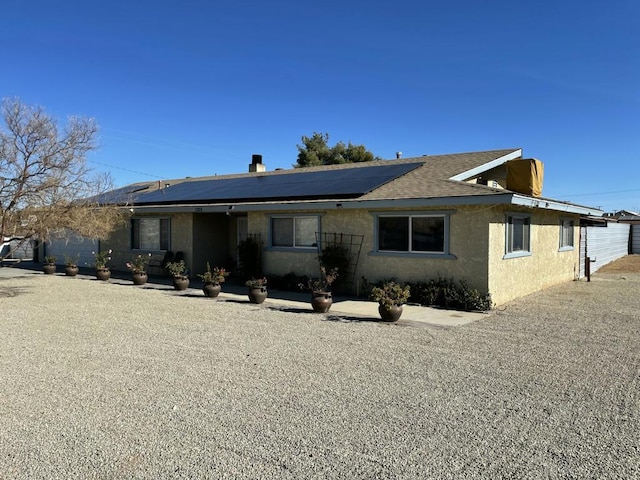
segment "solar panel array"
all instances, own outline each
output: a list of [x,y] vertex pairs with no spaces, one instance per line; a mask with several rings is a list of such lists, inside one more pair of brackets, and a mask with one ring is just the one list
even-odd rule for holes
[[135,200],[135,204],[180,203],[192,203],[210,201],[245,201],[294,199],[353,198],[360,196],[424,164],[423,163],[394,164],[342,169],[311,171],[305,171],[283,174],[250,175],[241,177],[182,182],[163,189],[143,194]]
[[106,192],[91,199],[96,201],[100,204],[125,204],[134,202],[137,197],[143,192],[155,184],[153,183],[130,185]]

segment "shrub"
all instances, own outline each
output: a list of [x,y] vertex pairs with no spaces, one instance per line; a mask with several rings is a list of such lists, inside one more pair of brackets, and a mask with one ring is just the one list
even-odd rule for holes
[[[432,306],[465,311],[486,311],[491,309],[493,305],[490,293],[482,294],[476,289],[470,288],[468,284],[464,279],[457,282],[453,278],[437,277],[439,278],[413,283],[406,283],[410,287],[411,295],[408,301],[425,306]],[[363,276],[362,283],[364,296],[371,297],[372,288],[380,287],[390,281],[394,281],[394,279],[388,279],[372,283],[368,282]]]

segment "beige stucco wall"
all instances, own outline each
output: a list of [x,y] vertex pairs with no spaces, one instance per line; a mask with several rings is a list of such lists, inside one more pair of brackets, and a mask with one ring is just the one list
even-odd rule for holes
[[[516,211],[512,209],[496,209],[490,225],[489,278],[489,290],[495,303],[499,305],[550,286],[577,279],[579,269],[579,216],[557,212],[535,209],[531,221],[531,255],[517,258],[505,258],[505,216],[508,211]],[[574,250],[559,251],[560,218],[571,218],[575,219],[574,236]]]
[[[470,286],[486,293],[488,287],[487,272],[488,224],[489,212],[487,207],[457,207],[432,210],[411,210],[421,212],[446,211],[450,212],[450,252],[456,258],[431,258],[408,256],[379,255],[373,252],[374,230],[374,216],[367,210],[344,209],[340,210],[296,212],[296,214],[313,213],[321,215],[321,228],[323,232],[364,235],[357,269],[354,276],[357,289],[363,277],[370,282],[393,277],[405,281],[422,281],[440,276],[468,281]],[[297,252],[270,250],[266,247],[268,240],[268,213],[250,213],[248,219],[248,230],[250,234],[260,234],[265,247],[263,253],[263,267],[266,274],[282,275],[292,272],[298,275],[317,275],[318,269],[317,251],[313,250]]]
[[100,247],[102,251],[112,249],[111,260],[109,263],[111,270],[116,271],[127,271],[126,263],[130,261],[133,255],[130,249],[131,229],[131,222],[127,220],[126,224],[112,233],[108,239],[100,242]]
[[[194,274],[192,262],[193,256],[193,215],[190,213],[176,213],[170,215],[171,219],[171,232],[170,247],[173,252],[182,251],[185,257],[185,262],[192,275]],[[131,222],[127,221],[126,225],[112,233],[108,240],[100,242],[100,246],[101,250],[112,249],[111,269],[115,271],[127,271],[126,264],[134,255],[140,252],[131,250]]]

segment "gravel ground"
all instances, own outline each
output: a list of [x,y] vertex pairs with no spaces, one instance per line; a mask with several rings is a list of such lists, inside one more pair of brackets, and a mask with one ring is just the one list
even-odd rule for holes
[[491,479],[640,478],[640,273],[595,274],[590,282],[571,282],[516,301],[470,325],[450,329],[418,328],[270,308],[237,301],[213,301],[196,292],[178,293],[167,287],[137,287],[0,267],[0,479],[241,478],[482,478]]

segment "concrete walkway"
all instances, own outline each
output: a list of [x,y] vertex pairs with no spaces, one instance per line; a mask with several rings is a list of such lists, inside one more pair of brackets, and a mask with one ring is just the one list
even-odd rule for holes
[[[488,313],[478,312],[468,312],[425,307],[418,305],[405,305],[400,319],[396,324],[423,327],[427,326],[448,328],[465,325],[486,317]],[[380,320],[377,303],[363,299],[356,299],[349,297],[334,296],[333,303],[327,315],[350,318],[357,320]],[[268,297],[263,304],[270,308],[304,312],[311,312],[310,297],[309,292],[293,292],[268,289]],[[224,283],[218,301],[230,301],[241,302],[248,301],[246,287]],[[192,279],[188,291],[198,296],[201,292],[201,283]],[[115,282],[130,283],[127,278],[113,278],[109,281]],[[164,279],[157,279],[153,278],[149,281],[150,285],[158,281],[164,282]]]
[[[410,325],[418,327],[434,327],[447,328],[465,325],[486,317],[488,313],[478,312],[468,312],[425,307],[417,305],[405,305],[400,320],[395,324],[402,325]],[[334,300],[330,310],[326,315],[355,320],[366,320],[379,321],[378,306],[376,302],[350,297],[334,296]],[[302,312],[306,313],[311,311],[309,292],[294,292],[269,289],[269,295],[264,305],[270,308]],[[223,289],[217,301],[248,302],[246,287],[228,282],[223,285]],[[42,275],[41,266],[37,264],[23,263],[5,265],[2,272],[6,275],[12,275],[28,273]],[[150,277],[147,286],[153,286],[157,288],[174,292],[170,279],[165,277]],[[181,292],[175,291],[175,295],[201,295],[201,282],[196,279],[191,279],[190,286],[187,290]],[[127,285],[131,284],[129,272],[113,272],[109,282],[119,284]],[[93,273],[91,269],[81,269],[80,277],[93,278]],[[55,275],[64,275],[62,266],[58,266],[58,271]]]

